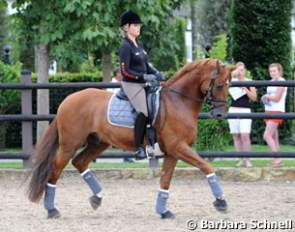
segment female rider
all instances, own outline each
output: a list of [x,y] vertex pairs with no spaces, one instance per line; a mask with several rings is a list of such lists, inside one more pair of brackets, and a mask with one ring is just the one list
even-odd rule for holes
[[138,35],[139,37],[142,22],[138,14],[130,10],[122,14],[120,23],[120,27],[124,38],[121,45],[119,52],[120,64],[120,68],[122,76],[122,87],[125,93],[138,114],[138,115],[135,121],[134,130],[134,145],[136,150],[135,157],[138,159],[146,158],[146,153],[143,147],[143,143],[148,114],[146,99],[146,94],[145,90],[146,82],[151,82],[155,80],[164,80],[164,75],[149,65],[147,54],[142,45],[137,40]]

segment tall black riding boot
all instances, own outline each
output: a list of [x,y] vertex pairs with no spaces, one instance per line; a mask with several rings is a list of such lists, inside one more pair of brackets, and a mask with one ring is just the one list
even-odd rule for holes
[[143,141],[145,133],[147,119],[143,113],[139,113],[139,114],[136,119],[134,127],[134,145],[136,149],[135,156],[136,159],[143,159],[147,157],[146,154],[146,153],[143,147]]

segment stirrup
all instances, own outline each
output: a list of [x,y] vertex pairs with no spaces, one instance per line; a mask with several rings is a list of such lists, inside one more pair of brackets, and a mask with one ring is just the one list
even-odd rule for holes
[[151,145],[147,145],[145,151],[148,159],[151,159],[155,157],[155,154],[154,149]]
[[139,147],[135,153],[134,154],[136,160],[139,160],[147,158],[147,155],[143,147]]

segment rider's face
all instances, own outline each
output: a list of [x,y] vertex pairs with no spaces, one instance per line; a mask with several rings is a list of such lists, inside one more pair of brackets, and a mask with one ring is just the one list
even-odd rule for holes
[[135,38],[139,36],[140,34],[141,25],[139,24],[129,24],[128,30],[127,33],[131,36]]

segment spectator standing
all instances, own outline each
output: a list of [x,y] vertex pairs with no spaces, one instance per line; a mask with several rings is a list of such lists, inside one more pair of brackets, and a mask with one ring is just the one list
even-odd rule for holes
[[[229,126],[230,132],[233,136],[235,150],[238,152],[247,152],[251,150],[250,132],[251,132],[252,119],[228,119]],[[252,87],[230,87],[229,91],[231,98],[231,104],[229,108],[229,113],[251,113],[250,100],[255,101],[257,100],[256,88]],[[246,69],[244,62],[239,62],[236,64],[237,68],[232,72],[232,81],[249,81],[251,80],[245,77]],[[252,163],[250,162],[249,158],[240,158],[238,163],[235,165],[238,167],[244,166],[247,167],[252,167]]]
[[[268,86],[267,89],[267,94],[263,95],[261,99],[264,104],[266,113],[281,113],[285,112],[285,103],[287,92],[287,87]],[[278,126],[284,121],[281,119],[264,119],[266,126],[263,136],[264,139],[272,152],[277,152],[280,148],[279,141]],[[286,81],[283,77],[283,69],[280,63],[276,63],[270,64],[268,69],[270,77],[271,77],[271,81]],[[273,162],[269,163],[271,167],[277,167],[281,166],[281,161],[279,158],[275,158]]]

